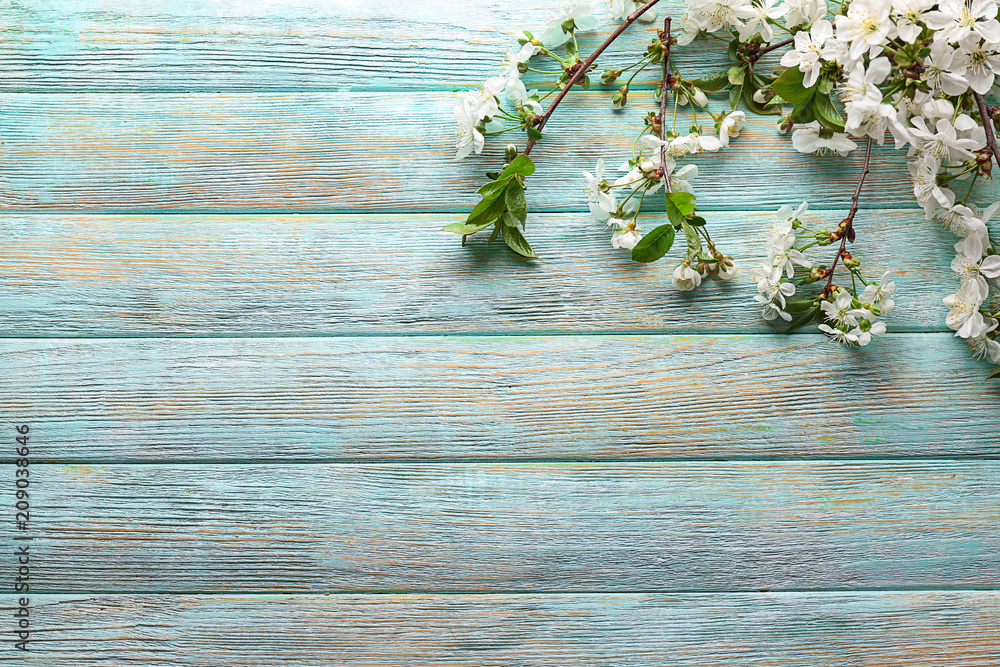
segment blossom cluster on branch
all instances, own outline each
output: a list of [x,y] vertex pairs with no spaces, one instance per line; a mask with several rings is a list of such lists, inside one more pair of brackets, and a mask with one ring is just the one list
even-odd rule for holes
[[[634,79],[650,68],[657,73],[656,108],[645,114],[619,175],[609,177],[604,159],[583,176],[591,216],[610,227],[612,246],[628,250],[635,261],[651,263],[667,255],[680,236],[686,246],[671,275],[674,288],[694,290],[710,275],[727,280],[738,273],[733,259],[716,247],[691,186],[699,168],[684,161],[688,155],[727,150],[746,125],[746,112],[776,116],[779,133],[790,133],[792,149],[809,154],[859,155],[857,184],[847,216],[836,222],[806,218],[808,204],[780,207],[766,242],[767,261],[752,269],[763,317],[797,327],[813,323],[833,340],[851,346],[865,345],[886,330],[884,319],[895,309],[895,284],[890,275],[866,276],[860,259],[846,248],[857,240],[856,220],[874,143],[905,151],[915,198],[929,220],[937,220],[958,236],[952,268],[959,279],[955,293],[943,298],[950,311],[945,322],[980,356],[1000,364],[1000,244],[989,224],[1000,203],[979,211],[970,201],[977,181],[991,178],[994,163],[1000,164],[996,138],[1000,109],[985,102],[1000,73],[1000,28],[997,0],[849,0],[829,5],[826,0],[685,0],[686,12],[675,35],[668,17],[631,64],[601,71],[600,83],[617,85],[609,100],[615,110],[627,106]],[[598,27],[596,0],[567,2],[539,35],[521,31],[498,73],[477,89],[462,94],[455,108],[458,159],[482,151],[487,136],[519,131],[527,135],[525,148],[507,145],[507,163],[479,191],[483,199],[466,221],[445,228],[464,237],[487,229],[519,255],[536,257],[522,232],[526,221],[525,179],[535,170],[529,156],[562,99],[575,87],[587,90],[597,75],[597,58],[629,25],[656,20],[656,2],[611,1],[611,17],[621,22],[608,39],[585,58],[576,35]],[[670,53],[702,37],[719,42],[731,64],[707,77],[686,76]],[[639,216],[655,202],[669,221],[648,230]],[[530,89],[522,78],[530,71],[556,80],[548,90]]]

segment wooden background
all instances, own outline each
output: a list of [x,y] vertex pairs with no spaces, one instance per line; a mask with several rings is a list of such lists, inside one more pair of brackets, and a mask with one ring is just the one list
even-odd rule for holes
[[[1000,388],[943,325],[953,239],[915,209],[901,153],[877,148],[858,223],[857,254],[874,275],[892,270],[901,289],[888,335],[866,350],[845,350],[810,332],[784,336],[758,318],[749,277],[683,294],[669,289],[670,262],[641,267],[610,247],[607,233],[585,213],[580,173],[602,155],[616,165],[651,98],[650,81],[641,82],[626,112],[611,112],[606,89],[570,96],[538,150],[527,234],[543,260],[529,263],[478,239],[465,248],[439,227],[464,217],[484,172],[500,163],[500,139],[478,159],[454,162],[450,114],[455,92],[493,73],[513,31],[542,26],[559,2],[372,0],[5,0],[0,6],[0,331],[3,498],[13,520],[13,424],[32,428],[32,651],[27,657],[12,650],[15,596],[5,591],[0,661],[71,667],[97,665],[996,665],[1000,659],[1000,460]],[[696,188],[719,244],[747,270],[761,259],[769,211],[807,198],[816,220],[839,221],[859,172],[859,157],[817,159],[795,153],[770,119],[753,119],[731,151],[702,158]],[[714,71],[723,62],[714,44],[698,42],[675,55],[688,74]],[[608,67],[648,40],[649,26],[623,38],[601,62]],[[6,519],[3,581],[14,577],[13,524]],[[1000,192],[989,185],[977,197],[989,204]]]

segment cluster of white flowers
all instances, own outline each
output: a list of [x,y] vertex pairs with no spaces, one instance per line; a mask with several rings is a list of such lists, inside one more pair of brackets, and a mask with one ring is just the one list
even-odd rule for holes
[[[677,160],[683,156],[706,152],[716,152],[729,145],[731,138],[738,137],[747,120],[743,110],[721,115],[716,122],[718,133],[710,135],[691,132],[681,135],[671,132],[662,140],[654,134],[646,133],[654,127],[653,118],[635,143],[640,149],[638,155],[619,166],[625,174],[610,184],[605,178],[605,164],[603,159],[598,160],[594,173],[583,171],[589,208],[593,217],[613,230],[611,243],[614,248],[634,249],[643,237],[643,231],[638,225],[638,217],[644,197],[657,194],[669,182],[669,192],[692,193],[690,181],[698,176],[698,167],[691,163],[677,169]],[[706,232],[702,232],[708,245],[707,253],[696,237],[688,240],[688,253],[672,272],[672,286],[681,291],[692,291],[710,274],[725,280],[735,277],[737,273],[732,257],[726,256],[716,249]],[[619,188],[623,198],[620,204],[614,190]],[[674,91],[679,97],[685,93]]]
[[[808,210],[808,204],[804,202],[795,208],[785,205],[779,208],[771,226],[766,246],[768,256],[763,265],[753,270],[758,292],[755,299],[762,307],[762,315],[765,320],[780,318],[788,322],[794,320],[790,310],[801,312],[816,309],[822,320],[818,328],[833,340],[848,345],[864,346],[886,331],[886,324],[877,318],[890,314],[894,308],[895,283],[888,280],[890,273],[884,273],[879,283],[866,281],[860,271],[860,262],[849,256],[842,259],[852,275],[852,287],[857,279],[866,286],[859,294],[855,288],[837,288],[821,292],[818,299],[797,296],[796,279],[799,286],[811,284],[829,277],[826,267],[813,268],[813,264],[801,250],[816,246],[824,247],[829,245],[835,235],[826,229],[814,230],[807,227],[801,216]],[[808,271],[805,276],[796,277],[796,266]],[[797,248],[800,238],[796,235],[801,233],[808,242]]]
[[[686,11],[679,39],[659,31],[640,58],[630,66],[605,70],[600,81],[607,85],[632,72],[610,100],[615,110],[628,105],[631,82],[648,67],[664,68],[654,99],[673,112],[648,113],[619,179],[606,180],[604,160],[599,160],[593,173],[584,172],[588,205],[594,218],[612,228],[611,246],[628,250],[637,262],[657,261],[682,233],[688,250],[673,272],[674,288],[694,290],[708,274],[730,279],[736,272],[732,258],[719,253],[696,209],[691,183],[699,171],[685,156],[727,148],[747,122],[740,103],[757,114],[780,114],[779,132],[790,132],[793,149],[805,154],[846,156],[864,145],[866,162],[848,215],[835,230],[810,229],[802,219],[808,205],[780,208],[766,244],[767,260],[754,272],[763,318],[801,324],[815,322],[833,340],[852,346],[865,346],[887,329],[881,318],[893,312],[895,286],[887,273],[878,281],[867,279],[845,244],[855,242],[854,219],[874,143],[906,151],[914,195],[929,221],[935,218],[960,237],[951,267],[960,279],[958,291],[943,300],[950,310],[945,323],[979,355],[1000,364],[1000,271],[1000,247],[987,226],[1000,204],[981,210],[968,203],[978,178],[992,178],[993,162],[1000,159],[990,127],[1000,126],[1000,109],[984,102],[1000,73],[1000,0],[855,0],[828,4],[826,0],[685,0]],[[562,95],[543,115],[541,102],[573,82],[587,89],[598,52],[585,62],[580,54],[576,34],[598,27],[597,0],[568,0],[537,38],[528,32],[518,33],[518,46],[509,50],[500,71],[478,88],[461,94],[455,109],[457,158],[482,151],[487,135],[522,129],[529,139],[525,160]],[[504,224],[512,229],[501,236],[515,252],[535,256],[517,230],[525,211],[521,181],[534,167],[523,162],[514,176],[507,167],[480,191],[484,199],[465,223],[451,226],[457,234],[477,233],[494,223],[493,239]],[[704,32],[728,43],[730,67],[700,79],[685,78],[669,56],[671,44],[686,44]],[[669,222],[644,231],[637,220],[645,201],[660,193]],[[646,4],[638,0],[609,0],[611,17],[631,23]],[[556,86],[541,96],[520,78],[528,71],[560,76]],[[772,73],[757,60],[782,46],[781,69]],[[728,91],[729,108],[713,114],[707,93]],[[839,247],[826,266],[804,255],[811,247],[826,253]],[[535,57],[557,63],[559,69],[537,69],[528,62]],[[647,8],[638,19],[655,20],[656,8]],[[703,128],[705,113],[714,121],[714,132]],[[851,280],[834,283],[837,270]],[[513,145],[507,148],[508,161],[518,154]],[[510,203],[497,195],[510,189]],[[679,110],[692,121],[682,120],[678,131]]]
[[941,216],[952,231],[961,236],[962,240],[955,244],[956,255],[951,264],[952,270],[958,275],[960,282],[959,290],[943,300],[950,310],[945,323],[956,332],[956,336],[965,338],[976,357],[986,356],[992,363],[1000,363],[1000,341],[996,340],[998,324],[997,314],[1000,304],[993,305],[993,312],[984,314],[984,302],[989,301],[991,281],[995,287],[1000,287],[1000,248],[996,247],[990,239],[987,224],[992,216],[1000,207],[1000,201],[978,216],[969,208],[960,204],[954,205]]

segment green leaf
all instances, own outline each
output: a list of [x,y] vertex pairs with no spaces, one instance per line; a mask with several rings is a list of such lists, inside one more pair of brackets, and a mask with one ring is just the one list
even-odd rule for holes
[[695,196],[688,192],[670,192],[668,197],[679,210],[683,216],[687,217],[693,213],[695,209]]
[[744,83],[746,76],[746,69],[741,65],[734,65],[727,70],[727,78],[729,82],[734,85],[739,85]]
[[787,312],[792,314],[805,312],[807,310],[815,306],[814,298],[803,296],[791,296],[786,298],[786,305],[784,309]]
[[518,221],[509,211],[505,211],[501,217],[502,224],[507,227],[518,227]]
[[534,127],[529,127],[527,130],[527,136],[529,140],[534,141],[540,141],[543,135],[541,131]]
[[578,50],[576,45],[573,40],[571,40],[565,43],[564,48],[568,55],[574,57],[578,55]]
[[579,83],[584,90],[589,90],[591,82],[589,75],[584,75],[579,81]]
[[507,246],[516,253],[522,256],[529,258],[538,259],[536,255],[521,232],[517,227],[505,227],[503,230],[503,239]]
[[732,109],[736,109],[741,96],[742,95],[743,85],[733,85],[729,91],[729,101]]
[[669,251],[674,241],[675,231],[672,224],[665,224],[657,227],[643,237],[632,250],[631,256],[634,261],[644,263],[653,262],[659,259]]
[[498,197],[494,199],[483,199],[473,210],[468,217],[466,222],[471,225],[488,225],[499,218],[506,208],[504,198]]
[[707,77],[692,80],[691,83],[695,86],[705,91],[716,92],[721,90],[730,85],[728,74],[728,70],[723,70]]
[[689,216],[686,220],[689,225],[694,226],[704,226],[707,222],[703,217],[699,216]]
[[694,228],[685,221],[682,221],[682,227],[690,254],[696,254],[701,251],[702,248],[700,239]]
[[444,231],[448,231],[463,235],[468,235],[476,233],[483,230],[491,224],[491,222],[485,222],[487,223],[473,225],[466,223],[454,223],[447,225],[442,228]]
[[991,373],[988,377],[991,379],[996,378],[1000,378],[1000,366],[997,366]]
[[496,239],[499,234],[501,228],[500,224],[495,225],[491,234],[487,240],[487,245],[491,244]]
[[788,69],[779,76],[772,85],[772,87],[778,95],[796,105],[804,104],[811,99],[816,90],[816,86],[809,88],[804,88],[804,75],[797,66]]
[[808,123],[816,120],[814,100],[811,98],[805,102],[795,106],[789,116],[793,123]]
[[501,181],[495,180],[486,183],[477,190],[484,200],[493,200],[504,193],[508,180]]
[[845,128],[843,118],[833,103],[829,95],[815,95],[813,103],[817,119],[824,128],[836,132],[842,132]]
[[530,176],[534,173],[535,167],[533,163],[527,155],[520,154],[501,172],[498,180],[503,180],[513,175]]
[[511,214],[519,221],[525,221],[527,214],[527,204],[524,196],[523,187],[518,179],[514,177],[507,186],[505,196],[505,203]]

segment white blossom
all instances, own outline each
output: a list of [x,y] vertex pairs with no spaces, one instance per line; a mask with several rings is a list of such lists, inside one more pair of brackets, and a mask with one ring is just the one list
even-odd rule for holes
[[773,30],[767,20],[768,18],[775,19],[782,17],[786,12],[788,8],[787,4],[776,5],[780,0],[755,0],[750,9],[752,13],[747,17],[745,22],[738,32],[740,41],[746,41],[758,31],[765,43],[773,40]]
[[1000,70],[1000,54],[997,50],[998,46],[996,42],[982,41],[976,34],[970,34],[960,40],[956,56],[962,63],[964,67],[964,77],[975,92],[986,95],[992,87],[997,74]]
[[480,121],[476,112],[469,104],[461,103],[455,106],[453,113],[457,126],[457,140],[456,144],[457,150],[456,159],[461,159],[474,152],[478,154],[482,151],[484,144],[484,136],[477,127]]
[[642,230],[637,227],[634,220],[627,220],[615,218],[611,218],[607,224],[615,228],[612,237],[612,246],[615,248],[624,248],[632,250],[642,237]]
[[858,339],[856,334],[852,332],[844,331],[838,328],[834,328],[822,322],[818,327],[820,330],[830,336],[833,341],[847,345],[858,343]]
[[793,27],[801,25],[810,26],[816,22],[826,17],[828,10],[826,0],[785,0],[784,5],[788,8],[785,17],[787,27]]
[[745,112],[737,110],[728,114],[721,122],[719,132],[719,139],[723,147],[728,147],[729,143],[730,137],[738,137],[742,128],[746,125],[746,117]]
[[997,4],[995,0],[941,0],[938,4],[938,10],[927,12],[922,19],[926,26],[937,32],[934,39],[952,42],[957,42],[968,36],[973,35],[992,43],[1000,42],[1000,24],[997,20]]
[[826,320],[840,325],[851,326],[858,326],[858,317],[863,317],[867,314],[866,310],[853,308],[853,297],[847,290],[840,290],[833,302],[827,301],[822,301],[820,305]]
[[817,81],[821,68],[821,55],[824,42],[833,36],[833,29],[830,22],[824,19],[815,23],[809,32],[801,31],[795,34],[795,48],[783,54],[780,62],[782,66],[791,67],[797,66],[804,75],[803,85],[807,88],[812,87]]
[[[612,18],[619,19],[625,18],[629,16],[639,9],[639,8],[646,3],[633,0],[612,0],[611,5],[611,12]],[[657,9],[653,7],[639,16],[639,21],[650,22],[657,18]]]
[[841,15],[836,17],[837,40],[849,43],[849,57],[856,60],[867,50],[872,57],[879,54],[882,45],[886,43],[890,31],[893,27],[889,14],[891,7],[889,3],[882,0],[852,0],[846,15]]
[[577,31],[585,31],[594,29],[598,24],[598,18],[591,16],[597,4],[597,0],[588,0],[581,2],[564,2],[561,7],[560,13],[548,22],[546,31],[541,35],[541,41],[551,47],[558,47],[570,40],[571,35],[563,30],[562,25],[569,20],[573,20]]
[[929,54],[923,61],[923,79],[928,84],[931,93],[942,92],[947,95],[959,95],[965,93],[970,83],[963,77],[967,69],[961,58],[957,57],[954,49],[945,41],[937,41],[932,43]]
[[892,4],[892,14],[895,21],[896,33],[903,42],[914,43],[922,30],[921,22],[924,18],[924,14],[936,4],[936,0],[895,0]]
[[857,299],[863,304],[869,304],[880,309],[883,315],[889,315],[893,311],[895,303],[892,297],[895,293],[896,287],[894,282],[888,280],[890,273],[885,271],[878,285],[871,284],[867,285]]
[[691,291],[700,285],[702,280],[701,274],[693,269],[687,263],[682,263],[675,268],[672,274],[672,283],[675,288],[681,291]]
[[[605,164],[602,158],[597,160],[594,174],[584,171],[583,173],[585,180],[588,199],[592,213],[597,217],[605,219],[616,212],[618,207],[617,201],[609,188],[605,184]],[[601,213],[594,212],[595,205]]]
[[943,302],[950,310],[946,320],[946,325],[956,331],[956,336],[966,338],[981,336],[986,332],[988,325],[979,309],[985,297],[978,282],[974,280],[966,283],[955,293],[945,298]]
[[829,137],[822,137],[820,133],[821,129],[818,121],[813,121],[795,130],[792,134],[792,144],[795,149],[802,153],[822,155],[829,153],[836,153],[844,157],[851,151],[857,149],[857,144],[844,133],[834,133]]
[[848,333],[856,338],[856,341],[859,346],[865,346],[869,344],[873,338],[886,333],[886,325],[882,321],[877,321],[870,324],[870,328],[866,331],[859,327],[852,329]]

